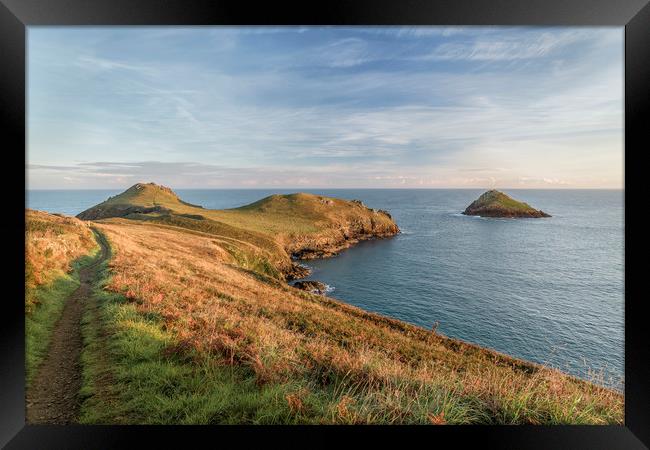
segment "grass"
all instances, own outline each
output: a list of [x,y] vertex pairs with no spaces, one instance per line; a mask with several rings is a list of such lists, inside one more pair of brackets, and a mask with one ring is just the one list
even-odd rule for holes
[[145,223],[136,226],[125,221],[97,224],[116,250],[96,296],[103,337],[89,318],[85,323],[83,423],[331,423],[510,424],[623,423],[623,398],[618,393],[541,366],[537,366],[346,305],[338,301],[293,289],[272,279],[264,281],[233,263],[227,250],[212,238]]
[[37,369],[47,353],[51,335],[65,305],[65,300],[79,285],[78,276],[76,272],[57,278],[48,285],[40,286],[33,292],[33,299],[40,304],[25,318],[25,352],[27,385],[29,385],[34,376]]
[[[470,422],[475,406],[471,400],[460,402],[438,387],[420,388],[416,396],[407,397],[409,386],[393,386],[375,390],[344,375],[337,378],[326,386],[307,380],[292,380],[281,383],[259,384],[255,371],[239,365],[226,365],[192,349],[183,349],[173,334],[165,329],[163,320],[159,316],[143,314],[124,296],[103,289],[111,283],[109,271],[105,268],[104,277],[97,286],[95,293],[103,327],[112,330],[107,354],[102,352],[98,329],[88,314],[83,327],[85,348],[82,358],[85,369],[81,423],[205,424],[218,423],[286,424],[291,423],[389,423],[401,422],[430,423],[433,419],[443,424],[448,420],[458,423]],[[104,358],[109,358],[113,384],[107,397],[102,398],[100,387],[102,374],[95,369]]]
[[97,248],[88,224],[74,218],[57,216],[43,212],[31,210],[26,210],[25,251],[25,279],[26,295],[25,304],[27,315],[38,306],[38,300],[35,296],[36,291],[39,286],[48,285],[58,278],[63,277],[72,270],[71,262]]
[[490,190],[480,196],[475,203],[479,206],[494,208],[500,208],[517,211],[536,211],[531,206],[526,203],[518,201],[499,191],[494,190]]
[[[96,285],[94,302],[85,313],[82,331],[85,345],[82,357],[84,370],[81,394],[83,400],[80,423],[200,424],[215,423],[286,423],[291,421],[291,410],[284,398],[292,392],[293,385],[258,386],[253,372],[239,367],[221,365],[195,352],[178,353],[179,343],[169,331],[165,330],[163,321],[155,315],[139,313],[136,306],[122,295],[109,292],[104,289],[110,282],[110,271],[105,266],[103,279]],[[101,328],[111,330],[110,337],[102,342]],[[92,317],[96,313],[101,326]],[[105,387],[107,377],[112,384]]]

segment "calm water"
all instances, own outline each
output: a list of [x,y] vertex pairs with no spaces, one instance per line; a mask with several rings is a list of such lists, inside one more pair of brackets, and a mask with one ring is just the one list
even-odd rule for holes
[[[554,366],[583,377],[589,377],[589,370],[603,370],[618,381],[623,374],[624,336],[623,235],[623,192],[582,190],[511,190],[507,193],[553,215],[550,219],[493,219],[461,216],[460,212],[483,191],[477,190],[320,190],[311,192],[348,199],[362,199],[368,206],[389,210],[404,233],[391,239],[364,242],[335,258],[308,262],[315,270],[310,278],[321,280],[335,289],[330,295],[365,309],[429,328],[437,321],[440,333],[492,348],[517,357]],[[30,208],[73,215],[121,191],[96,191],[29,191],[27,203]],[[283,190],[177,190],[183,200],[210,208],[236,207],[275,193],[295,192]]]

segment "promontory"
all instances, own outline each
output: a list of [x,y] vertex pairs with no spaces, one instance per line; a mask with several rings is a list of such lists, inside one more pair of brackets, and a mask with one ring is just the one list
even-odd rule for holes
[[301,278],[309,274],[303,266],[293,263],[291,259],[308,259],[335,256],[340,251],[363,240],[394,236],[400,229],[387,212],[367,207],[359,201],[334,198],[305,193],[283,195],[275,194],[239,208],[216,210],[209,209],[183,201],[169,188],[152,183],[137,183],[122,193],[78,214],[77,218],[84,220],[97,220],[111,218],[124,218],[195,230],[204,233],[217,234],[227,241],[226,247],[233,258],[254,271],[277,277],[289,279]]

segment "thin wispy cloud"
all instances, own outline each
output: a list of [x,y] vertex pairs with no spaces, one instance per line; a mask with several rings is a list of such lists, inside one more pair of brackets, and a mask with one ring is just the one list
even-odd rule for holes
[[481,187],[495,184],[502,187],[622,187],[623,133],[622,29],[449,27],[249,27],[135,28],[29,28],[28,183],[33,188],[82,187],[113,187],[147,179],[179,187],[219,186],[346,187]]
[[549,31],[544,33],[516,34],[505,36],[479,36],[472,40],[464,42],[453,42],[440,44],[428,57],[432,59],[447,60],[493,61],[507,61],[525,59],[544,58],[561,49],[582,40],[594,39],[590,34],[578,31],[556,32]]

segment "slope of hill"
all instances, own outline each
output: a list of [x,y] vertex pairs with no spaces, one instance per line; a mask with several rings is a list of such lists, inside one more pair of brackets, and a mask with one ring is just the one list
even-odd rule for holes
[[179,229],[119,218],[95,223],[114,248],[114,257],[100,293],[105,327],[114,333],[111,353],[115,398],[104,402],[100,396],[90,396],[84,422],[161,423],[401,423],[622,423],[623,401],[621,394],[552,370],[350,306],[338,300],[292,288],[280,280],[248,270],[235,263],[221,241],[208,234],[189,233]]
[[26,285],[29,291],[51,282],[56,278],[72,271],[72,262],[79,257],[87,253],[96,246],[92,233],[87,223],[77,219],[33,210],[26,210],[26,242],[25,255]]
[[507,195],[497,190],[489,190],[483,194],[466,208],[463,214],[468,215],[475,215],[484,217],[533,218],[551,217],[550,215],[540,210],[536,210],[527,204],[513,199]]

